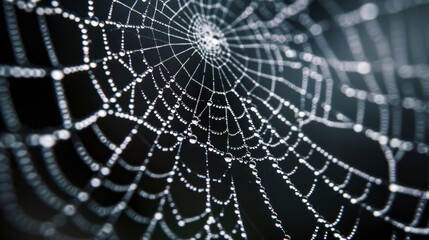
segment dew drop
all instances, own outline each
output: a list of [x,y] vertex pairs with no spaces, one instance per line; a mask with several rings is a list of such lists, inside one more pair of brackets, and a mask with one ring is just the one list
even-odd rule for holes
[[192,135],[189,140],[189,141],[191,144],[195,144],[197,141],[197,137],[194,135]]
[[227,163],[230,163],[233,159],[233,157],[231,153],[226,153],[224,158]]

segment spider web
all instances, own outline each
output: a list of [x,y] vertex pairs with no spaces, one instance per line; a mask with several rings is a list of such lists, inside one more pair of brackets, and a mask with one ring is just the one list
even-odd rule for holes
[[429,236],[427,137],[429,83],[428,50],[428,27],[423,22],[429,8],[425,0],[345,1],[323,0],[270,1],[228,0],[181,0],[43,1],[3,0],[2,5],[2,52],[0,68],[0,106],[2,121],[0,164],[0,199],[6,226],[11,225],[23,232],[5,231],[24,237],[34,236],[57,239],[145,239],[156,238],[185,239],[196,238],[353,239],[415,239]]

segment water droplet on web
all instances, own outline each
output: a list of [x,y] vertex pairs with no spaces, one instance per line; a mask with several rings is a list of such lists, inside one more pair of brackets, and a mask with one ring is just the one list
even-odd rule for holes
[[195,144],[197,141],[197,137],[195,135],[191,135],[190,139],[189,137],[189,141],[191,144]]
[[231,162],[233,159],[233,157],[231,153],[226,153],[224,158],[227,163]]
[[250,161],[249,163],[249,167],[252,169],[254,169],[256,166],[256,162],[254,161]]
[[197,125],[199,122],[199,118],[195,116],[192,120],[192,124]]
[[88,200],[88,194],[85,192],[80,192],[78,195],[78,200],[82,202],[84,202]]
[[101,182],[99,178],[93,178],[93,180],[92,178],[90,182],[91,184],[94,188],[95,188],[99,187],[101,184]]
[[207,143],[207,147],[208,151],[213,151],[214,149],[213,143],[212,145],[209,141],[209,143]]
[[94,17],[91,21],[91,25],[95,27],[99,25],[99,21],[98,17]]
[[44,147],[49,148],[55,145],[56,144],[56,140],[55,140],[54,136],[53,136],[49,134],[44,134],[46,135],[42,135],[39,139],[39,141],[40,145]]
[[178,134],[177,139],[179,142],[183,141],[184,138],[183,135],[179,135]]
[[64,73],[60,70],[53,70],[51,73],[51,75],[52,79],[56,80],[60,80],[64,78]]
[[70,216],[74,215],[76,211],[76,208],[72,205],[66,205],[65,207],[64,205],[63,211],[65,215]]
[[157,212],[156,214],[155,212],[154,218],[157,220],[161,220],[163,218],[163,214],[159,212]]

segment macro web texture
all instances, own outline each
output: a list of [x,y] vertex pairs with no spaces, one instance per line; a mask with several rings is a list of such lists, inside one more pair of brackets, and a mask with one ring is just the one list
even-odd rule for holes
[[69,0],[3,0],[1,4],[0,109],[1,120],[0,153],[0,203],[3,214],[4,237],[68,239],[186,239],[195,238],[260,239],[416,239],[429,237],[428,141],[429,85],[429,26],[424,23],[429,7],[426,0],[340,1],[336,0]]

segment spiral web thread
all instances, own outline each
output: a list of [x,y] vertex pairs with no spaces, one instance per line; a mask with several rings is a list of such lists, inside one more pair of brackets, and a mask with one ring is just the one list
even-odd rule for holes
[[[294,207],[311,215],[315,223],[311,233],[312,239],[352,239],[360,230],[362,211],[391,226],[392,239],[403,233],[406,238],[429,235],[426,213],[429,191],[397,178],[400,166],[409,153],[425,162],[428,154],[427,136],[429,81],[427,26],[420,25],[417,17],[424,17],[428,1],[416,0],[357,1],[348,7],[335,0],[260,1],[230,0],[185,1],[155,0],[71,1],[3,0],[4,20],[14,61],[0,64],[0,105],[4,128],[1,136],[0,175],[1,204],[7,220],[20,229],[29,233],[51,238],[72,239],[77,237],[61,230],[64,225],[71,224],[89,238],[113,238],[118,235],[116,228],[123,216],[142,226],[139,238],[148,239],[159,229],[169,238],[248,238],[245,221],[233,169],[238,165],[252,176],[263,207],[269,216],[270,222],[284,238],[288,238],[288,218],[278,214],[259,164],[268,165],[282,184],[301,204]],[[385,174],[375,175],[368,169],[360,169],[326,150],[308,135],[304,127],[314,123],[321,128],[349,130],[380,147],[384,158],[376,160],[385,166]],[[61,124],[39,129],[27,128],[21,121],[14,104],[16,96],[8,85],[23,79],[52,82]],[[74,184],[58,163],[62,161],[55,150],[61,143],[71,143],[78,158],[92,173],[84,185]],[[100,104],[88,114],[76,117],[68,99],[65,81],[88,81],[93,91],[73,94],[92,94]],[[27,51],[33,47],[23,38],[22,22],[18,15],[34,15],[49,64],[42,65],[28,60]],[[20,208],[14,178],[21,178],[38,199],[55,212],[47,219],[38,219]],[[72,54],[78,55],[79,63],[65,64],[60,50],[69,47],[52,29],[63,25],[77,30],[80,48]],[[204,196],[204,207],[194,216],[183,215],[172,192],[176,185],[186,188],[189,195]],[[333,218],[325,215],[316,192],[322,185],[340,199]],[[108,159],[97,159],[81,135],[82,131],[91,131],[102,146],[109,151]],[[129,162],[126,153],[130,145],[147,135],[153,135],[137,162]],[[404,196],[414,201],[411,220],[391,213]],[[92,197],[99,188],[122,195],[117,202],[105,206]],[[125,123],[127,132],[114,139],[108,133],[122,126],[109,122],[110,129],[101,127],[103,119],[115,119]],[[133,178],[127,183],[117,183],[108,177],[119,167]],[[49,173],[48,177],[61,192],[55,191],[35,165],[35,150]],[[130,201],[154,201],[157,205],[150,211],[140,211]],[[163,188],[157,192],[148,191],[144,178],[163,182]],[[388,191],[381,205],[368,200],[372,192]],[[154,161],[164,161],[170,168],[160,173],[150,168]],[[312,184],[302,187],[293,177],[301,171]],[[200,222],[200,228],[189,235],[175,231]],[[310,13],[311,8],[321,9],[329,18],[318,19]],[[344,59],[337,55],[342,43],[350,54]],[[336,42],[328,35],[332,30],[343,37]],[[411,124],[404,127],[404,114],[412,117]],[[84,207],[99,220],[80,213]],[[353,224],[344,226],[342,220],[351,216]],[[364,182],[364,188],[354,188],[353,181]],[[183,148],[195,149],[195,154],[185,155]],[[377,124],[367,122],[368,117],[379,119]],[[225,191],[217,196],[215,189],[220,187]],[[232,219],[233,224],[224,224],[224,218]],[[357,208],[363,210],[358,213],[348,209]],[[221,169],[215,173],[211,164]],[[194,161],[202,166],[193,168]],[[339,180],[330,174],[343,176]],[[176,221],[167,221],[167,215]]]

